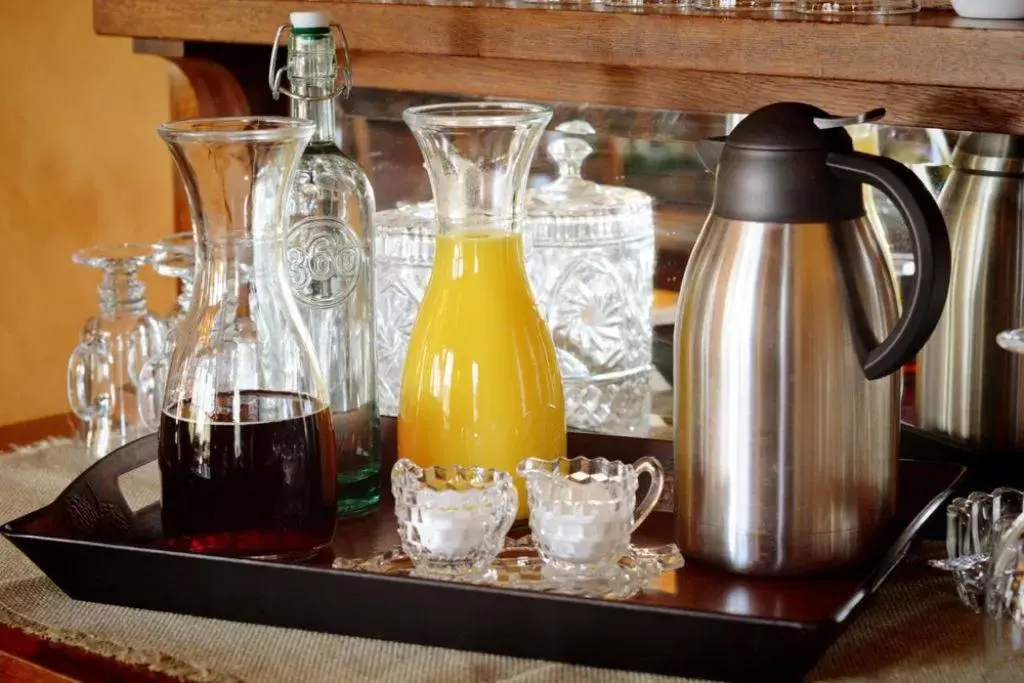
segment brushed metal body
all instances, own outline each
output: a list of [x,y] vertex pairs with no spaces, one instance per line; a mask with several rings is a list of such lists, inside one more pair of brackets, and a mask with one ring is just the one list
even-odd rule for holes
[[958,439],[999,448],[1024,448],[1024,365],[1020,356],[1000,348],[995,341],[999,332],[1024,326],[1024,175],[983,174],[955,167],[940,195],[939,204],[949,227],[952,256],[952,264],[947,304],[935,332],[918,357],[915,399],[919,426]]
[[675,451],[677,475],[677,534],[684,554],[742,573],[774,575],[801,573],[842,565],[863,557],[895,509],[901,373],[867,381],[854,345],[846,290],[835,244],[838,235],[851,259],[850,270],[867,324],[879,340],[898,322],[897,294],[885,259],[867,220],[845,221],[836,225],[744,223],[711,216],[699,239],[684,278],[676,328],[675,391]]

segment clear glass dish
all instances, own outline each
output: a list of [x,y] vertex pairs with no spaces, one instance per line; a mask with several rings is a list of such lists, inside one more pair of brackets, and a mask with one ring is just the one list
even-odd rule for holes
[[966,497],[954,498],[947,507],[947,557],[943,560],[931,561],[932,566],[951,572],[961,601],[978,613],[985,608],[989,590],[991,561],[998,554],[1003,537],[1016,523],[1024,511],[1024,492],[1008,487],[1001,487],[990,492],[974,491]]
[[400,459],[392,469],[391,479],[402,549],[414,563],[418,576],[444,576],[476,574],[486,571],[503,546],[506,537],[515,519],[518,506],[518,496],[511,474],[490,468],[453,466],[421,468],[408,459]]
[[692,7],[696,9],[704,10],[729,12],[736,11],[785,11],[794,9],[794,0],[693,0]]
[[921,7],[920,0],[798,0],[796,8],[798,12],[812,14],[834,15],[839,14],[866,15],[885,15],[914,13],[920,11]]

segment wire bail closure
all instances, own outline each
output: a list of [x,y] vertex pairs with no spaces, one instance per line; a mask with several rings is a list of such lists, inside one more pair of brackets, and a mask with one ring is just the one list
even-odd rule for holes
[[341,46],[344,58],[335,88],[330,95],[313,97],[297,95],[281,84],[283,78],[287,70],[287,66],[277,68],[278,52],[280,43],[286,32],[290,32],[293,27],[289,24],[284,24],[278,27],[270,58],[268,81],[273,99],[277,101],[282,93],[292,99],[315,101],[330,100],[340,95],[346,99],[349,95],[353,86],[351,61],[346,34],[340,24],[331,23],[329,29],[336,30],[339,40],[337,44]]

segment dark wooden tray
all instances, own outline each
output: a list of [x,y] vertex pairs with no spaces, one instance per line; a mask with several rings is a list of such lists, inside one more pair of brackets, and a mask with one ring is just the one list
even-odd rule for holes
[[[648,590],[628,601],[599,600],[331,569],[332,552],[304,566],[204,556],[150,548],[161,536],[159,503],[133,511],[118,485],[123,476],[155,460],[155,437],[147,437],[115,451],[82,474],[52,504],[3,526],[0,530],[71,598],[255,623],[607,667],[735,681],[798,680],[808,672],[904,556],[914,535],[950,494],[965,470],[954,463],[901,460],[898,514],[881,551],[868,562],[837,574],[786,580],[739,577],[693,563],[654,580]],[[394,518],[386,504],[379,513],[363,520],[339,525],[333,556],[362,557],[395,544]],[[664,457],[672,448],[653,441],[570,436],[570,452],[601,443],[600,451],[619,451],[621,459],[633,459],[643,452]],[[637,535],[638,544],[661,544],[671,539],[672,516],[654,513]]]

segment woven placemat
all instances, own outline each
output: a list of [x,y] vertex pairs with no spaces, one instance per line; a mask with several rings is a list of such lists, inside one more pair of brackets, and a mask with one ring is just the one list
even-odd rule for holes
[[[314,683],[449,681],[543,683],[671,681],[678,679],[520,659],[175,615],[70,600],[6,540],[0,540],[0,622],[101,654],[194,681],[272,683],[291,681]],[[952,681],[999,683],[1024,680],[1024,656],[1017,656],[999,632],[985,632],[986,621],[959,604],[946,576],[926,567],[923,554],[939,549],[934,545],[918,549],[894,574],[871,607],[859,617],[808,678],[812,681],[891,681],[895,683],[930,683]],[[0,457],[0,519],[8,521],[52,501],[73,477],[87,465],[80,446],[68,441],[47,441]],[[155,476],[132,481],[140,497],[157,495],[158,483]],[[772,672],[765,672],[765,681],[772,681]],[[685,639],[677,647],[686,649]]]

